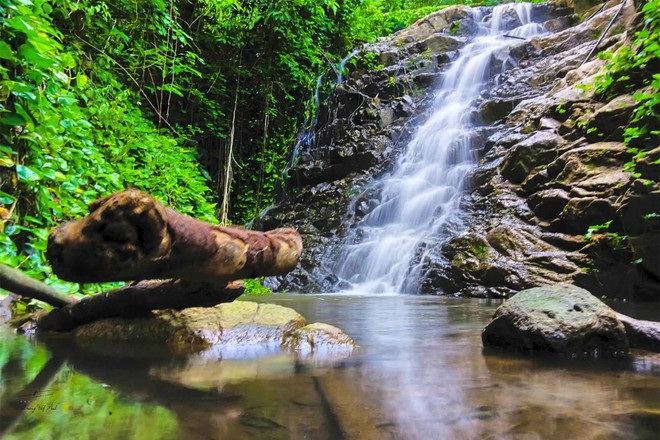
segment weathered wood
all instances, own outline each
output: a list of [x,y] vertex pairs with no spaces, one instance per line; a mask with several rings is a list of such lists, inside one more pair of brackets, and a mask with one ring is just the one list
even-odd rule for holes
[[47,331],[69,331],[80,325],[104,318],[115,317],[131,318],[148,315],[151,310],[158,310],[172,308],[203,307],[209,307],[225,302],[231,302],[244,292],[243,282],[237,281],[227,283],[221,282],[168,280],[162,281],[150,280],[140,282],[115,290],[82,299],[78,302],[59,309],[55,309],[37,320],[37,328],[40,332]]
[[639,320],[630,317],[617,312],[618,319],[623,323],[629,343],[631,348],[638,348],[658,353],[660,350],[660,323],[651,321]]
[[4,289],[10,292],[23,296],[36,299],[47,303],[55,307],[62,307],[75,302],[69,297],[59,293],[47,285],[29,277],[18,270],[5,265],[0,264],[0,288]]
[[90,205],[90,214],[85,218],[61,225],[50,234],[47,250],[47,255],[55,273],[63,279],[79,282],[96,282],[178,278],[179,279],[224,281],[263,276],[286,274],[295,267],[302,251],[302,242],[297,230],[286,228],[266,232],[250,231],[237,227],[222,227],[185,216],[163,205],[152,197],[136,190],[127,190],[96,201]]

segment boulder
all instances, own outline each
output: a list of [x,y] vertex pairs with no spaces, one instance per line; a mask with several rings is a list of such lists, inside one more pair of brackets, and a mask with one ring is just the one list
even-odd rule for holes
[[573,197],[595,196],[599,198],[616,197],[623,193],[631,178],[630,174],[624,170],[624,164],[631,159],[631,154],[623,143],[617,142],[600,142],[569,149],[548,165],[547,170],[548,175],[553,181],[553,185],[571,192]]
[[454,5],[431,14],[419,20],[407,28],[394,35],[392,41],[395,46],[400,46],[409,43],[423,40],[434,34],[448,30],[453,22],[460,20],[471,20],[470,8],[462,5]]
[[597,109],[595,112],[586,114],[577,120],[578,126],[584,126],[584,134],[588,141],[596,141],[603,139],[618,141],[623,140],[623,134],[624,130],[631,118],[634,111],[639,103],[631,94],[627,94],[616,97],[605,105]]
[[629,344],[624,327],[614,311],[586,290],[569,284],[537,287],[522,291],[503,303],[496,311],[492,320],[481,334],[484,345],[530,354],[538,354],[549,353],[567,355],[620,355],[629,352]]
[[563,139],[551,130],[544,130],[538,132],[526,139],[513,146],[507,154],[499,172],[506,178],[513,183],[522,183],[532,170],[538,166],[550,163],[557,156],[557,148],[564,143]]
[[642,178],[658,181],[660,181],[660,145],[647,153],[647,155],[636,160],[635,171],[641,174]]
[[593,197],[586,197],[584,198],[571,198],[567,203],[556,219],[551,224],[551,230],[571,234],[585,234],[591,225],[599,225],[612,219],[617,211],[616,204],[610,200]]
[[283,306],[243,301],[235,301],[206,308],[197,307],[180,310],[155,311],[151,317],[132,319],[111,318],[98,321],[78,327],[73,333],[77,343],[84,345],[101,340],[107,342],[138,341],[168,345],[176,354],[186,355],[196,353],[202,353],[206,356],[221,357],[228,352],[255,352],[263,350],[271,351],[283,348],[289,350],[303,350],[305,355],[314,354],[316,350],[351,352],[354,346],[353,341],[339,329],[325,324],[315,324],[307,325],[306,320],[294,310]]
[[564,209],[570,198],[568,193],[561,189],[549,189],[536,192],[527,200],[530,207],[538,217],[548,219],[555,218]]
[[[657,288],[658,279],[660,278],[660,189],[655,189],[646,193],[632,192],[625,201],[623,206],[618,213],[618,217],[625,227],[625,231],[633,251],[633,258],[637,263],[637,269],[650,278]],[[655,295],[648,295],[654,299],[658,299],[657,290]]]

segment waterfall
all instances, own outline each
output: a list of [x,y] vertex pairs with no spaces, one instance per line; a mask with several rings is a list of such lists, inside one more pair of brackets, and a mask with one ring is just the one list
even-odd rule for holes
[[[301,153],[310,152],[314,139],[316,126],[318,121],[318,115],[321,104],[319,95],[325,74],[318,76],[312,98],[314,103],[314,118],[305,120],[303,128],[299,133],[295,144],[294,145],[289,163],[283,174],[285,179],[290,168],[295,165]],[[337,69],[337,78],[335,84],[338,85],[342,83],[343,79],[343,72],[347,62],[360,52],[361,49],[355,49],[341,60]]]
[[[459,55],[444,74],[435,98],[433,110],[429,118],[418,130],[399,158],[390,174],[373,183],[373,191],[379,194],[379,205],[365,216],[349,235],[336,260],[334,270],[341,280],[352,285],[347,293],[416,293],[420,268],[413,263],[421,245],[457,216],[460,199],[466,188],[466,177],[475,166],[478,159],[476,151],[479,147],[470,132],[474,127],[471,122],[472,104],[484,88],[491,71],[491,61],[496,54],[507,53],[509,46],[516,43],[516,39],[504,37],[504,32],[517,37],[527,38],[544,30],[541,26],[531,22],[531,4],[506,4],[493,7],[491,15],[485,15],[481,9],[475,9],[473,19],[480,25],[478,35],[460,51]],[[513,22],[518,26],[514,29],[505,29]]]
[[336,85],[340,85],[343,81],[343,72],[345,68],[347,62],[360,52],[361,49],[355,49],[345,57],[343,58],[339,64],[337,71],[337,76]]

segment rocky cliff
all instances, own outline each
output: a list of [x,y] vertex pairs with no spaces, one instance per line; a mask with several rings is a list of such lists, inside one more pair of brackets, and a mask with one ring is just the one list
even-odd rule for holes
[[[506,53],[495,54],[492,78],[476,103],[472,118],[481,160],[472,174],[472,185],[463,198],[460,216],[434,235],[435,239],[421,244],[415,263],[423,265],[419,293],[467,295],[480,297],[507,296],[524,288],[570,281],[600,295],[657,299],[660,294],[660,219],[659,148],[654,149],[639,164],[635,177],[623,167],[633,157],[623,140],[623,131],[638,104],[631,93],[604,100],[595,94],[592,84],[606,63],[594,56],[587,58],[600,34],[618,10],[617,1],[578,13],[570,7],[547,4],[534,5],[532,12],[550,33],[514,44]],[[363,49],[345,82],[337,86],[320,112],[313,141],[290,170],[286,198],[265,213],[255,224],[262,229],[293,225],[303,234],[306,249],[299,269],[285,277],[272,280],[273,288],[297,291],[328,291],[342,289],[342,282],[333,273],[332,264],[352,227],[380,200],[372,181],[392,168],[394,159],[414,134],[415,127],[428,116],[433,100],[432,91],[439,77],[474,32],[475,17],[466,6],[454,6],[432,14],[391,37]],[[599,50],[630,44],[631,36],[642,20],[630,1],[600,44]],[[517,16],[510,14],[504,17],[514,28]],[[589,227],[609,222],[609,228],[594,228]]]

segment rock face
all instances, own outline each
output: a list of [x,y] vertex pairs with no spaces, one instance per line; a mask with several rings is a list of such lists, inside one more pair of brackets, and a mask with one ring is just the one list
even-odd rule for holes
[[245,301],[236,301],[206,308],[189,308],[181,310],[155,311],[153,317],[128,320],[119,318],[105,319],[75,328],[74,337],[82,343],[101,340],[109,342],[128,341],[142,341],[146,343],[157,343],[169,345],[176,353],[189,354],[200,352],[207,356],[216,356],[221,357],[228,352],[240,351],[246,353],[264,350],[277,350],[281,348],[297,351],[304,355],[314,355],[316,351],[327,352],[331,351],[350,353],[354,346],[353,341],[339,329],[330,325],[317,323],[308,325],[303,317],[292,309],[272,304],[262,304]]
[[[421,245],[411,266],[419,267],[418,293],[503,297],[534,286],[568,282],[611,297],[660,299],[660,230],[657,150],[640,160],[634,176],[623,167],[632,157],[622,133],[637,105],[630,92],[607,100],[594,94],[593,84],[605,63],[596,57],[585,61],[599,34],[618,9],[618,4],[607,5],[602,11],[585,21],[601,4],[577,16],[568,9],[549,4],[534,5],[533,15],[546,19],[545,28],[554,32],[517,43],[501,56],[511,68],[503,71],[500,62],[488,86],[474,105],[472,136],[481,139],[480,163],[472,173],[472,185],[463,199],[461,214]],[[433,86],[476,26],[467,7],[450,7],[415,23],[412,27],[363,50],[345,84],[337,86],[320,114],[315,140],[292,169],[287,197],[263,215],[256,225],[262,230],[294,225],[303,235],[305,250],[298,270],[271,281],[275,289],[323,291],[342,289],[342,282],[333,274],[332,265],[350,230],[379,204],[379,192],[374,180],[391,169],[395,159],[414,133],[414,127],[428,116]],[[615,48],[628,43],[637,22],[633,2],[629,2],[598,49]],[[589,2],[578,2],[582,11]],[[603,225],[589,232],[589,227]]]
[[496,311],[491,322],[487,326],[482,334],[483,345],[532,354],[550,353],[571,355],[578,354],[616,355],[628,352],[629,346],[624,327],[613,310],[585,290],[571,285],[558,285],[533,288],[520,292],[502,304]]

